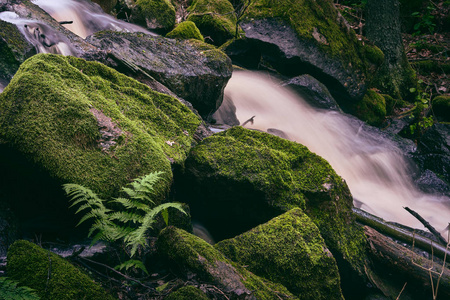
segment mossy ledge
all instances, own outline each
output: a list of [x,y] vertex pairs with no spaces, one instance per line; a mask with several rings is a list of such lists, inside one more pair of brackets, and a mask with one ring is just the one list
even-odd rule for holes
[[373,90],[368,90],[363,98],[356,106],[355,111],[355,115],[360,119],[364,121],[373,126],[378,126],[382,124],[385,119],[387,112],[386,102],[384,97]]
[[221,45],[234,36],[236,29],[236,23],[237,21],[232,4],[227,0],[194,0],[188,10],[190,14],[187,20],[194,22],[204,36],[211,37],[208,41],[215,45]]
[[18,240],[9,247],[7,262],[7,272],[9,277],[17,281],[22,285],[25,285],[34,289],[41,299],[56,300],[89,299],[96,300],[113,300],[114,298],[110,295],[98,284],[70,263],[59,256],[32,243],[24,240]]
[[340,287],[340,278],[335,260],[327,248],[318,228],[300,208],[296,208],[232,239],[222,241],[214,246],[232,260],[242,265],[254,273],[269,280],[283,284],[288,290],[302,299],[320,300],[343,299]]
[[190,39],[195,39],[204,42],[204,38],[197,27],[193,22],[189,21],[186,21],[179,23],[173,30],[166,35],[167,38]]
[[184,196],[178,201],[189,203],[193,217],[203,222],[217,240],[234,236],[265,222],[293,208],[298,207],[305,211],[319,229],[326,243],[337,259],[343,259],[362,275],[365,253],[365,238],[361,228],[356,223],[352,212],[353,200],[347,185],[324,159],[311,152],[304,146],[266,133],[245,129],[241,127],[235,127],[205,139],[198,145],[192,149],[185,164],[185,171],[177,181]]
[[77,183],[88,187],[104,197],[114,196],[120,188],[139,176],[157,171],[163,171],[163,179],[156,187],[156,193],[161,197],[168,192],[172,179],[171,162],[182,163],[193,142],[193,136],[201,120],[175,98],[155,92],[146,86],[99,63],[76,58],[49,54],[40,54],[32,57],[23,63],[9,85],[0,96],[0,138],[36,164],[62,183]]
[[211,245],[199,238],[181,229],[170,226],[161,231],[158,237],[157,244],[158,251],[170,264],[172,269],[181,274],[193,273],[199,279],[205,282],[215,285],[234,299],[238,294],[245,299],[259,299],[263,300],[282,299],[299,299],[288,291],[285,287],[280,284],[276,284],[259,277],[248,271],[243,267],[234,263],[228,259]]

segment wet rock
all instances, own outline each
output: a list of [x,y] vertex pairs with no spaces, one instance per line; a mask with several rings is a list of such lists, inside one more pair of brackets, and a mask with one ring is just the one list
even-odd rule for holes
[[324,85],[313,77],[309,75],[303,75],[292,78],[284,83],[283,82],[283,86],[287,86],[295,91],[302,97],[312,106],[317,108],[340,111],[339,105],[337,103],[331,95],[325,85]]
[[221,51],[211,46],[196,40],[189,40],[183,41],[132,33],[100,32],[88,38],[89,42],[105,51],[108,55],[98,60],[124,73],[131,74],[136,78],[152,77],[164,85],[177,95],[190,102],[202,117],[207,117],[217,109],[222,102],[224,88],[230,77],[232,71],[231,60]]
[[13,24],[0,20],[0,81],[9,82],[21,64],[28,58],[37,53],[34,46],[24,37],[19,29]]
[[450,182],[450,125],[448,124],[436,123],[424,133],[418,143],[418,150],[414,157],[422,169],[428,169],[440,175],[445,181]]
[[295,207],[301,207],[318,227],[331,251],[338,257],[343,258],[357,269],[361,267],[364,250],[364,237],[361,230],[354,221],[351,210],[353,200],[346,184],[332,169],[326,161],[309,151],[303,146],[266,133],[249,130],[239,127],[234,127],[205,139],[197,146],[192,149],[185,163],[184,173],[175,175],[180,198],[177,200],[189,203],[194,218],[202,222],[217,240],[232,237],[267,221]]
[[[295,76],[303,74],[309,74],[327,86],[331,93],[336,99],[351,98],[351,102],[358,102],[365,94],[369,81],[380,62],[376,59],[372,60],[366,59],[369,53],[373,52],[370,46],[363,46],[357,39],[353,31],[349,30],[330,1],[298,1],[294,3],[290,1],[268,1],[256,0],[245,12],[240,25],[245,34],[245,38],[236,40],[225,48],[225,52],[235,61],[249,68],[247,61],[239,58],[254,57],[249,61],[257,66],[264,65],[288,76]],[[381,51],[378,52],[382,56]]]
[[416,185],[424,192],[427,193],[440,195],[444,196],[446,195],[450,195],[450,185],[437,176],[435,173],[427,169],[421,175],[417,180],[415,180]]
[[146,86],[97,62],[89,62],[82,59],[48,54],[38,54],[23,63],[7,90],[0,94],[0,139],[10,147],[21,154],[51,177],[62,183],[77,183],[90,188],[105,198],[117,194],[118,190],[132,179],[156,171],[164,172],[156,190],[156,199],[164,196],[168,192],[172,179],[171,163],[182,163],[194,141],[194,135],[202,120],[175,98],[155,92]]
[[169,262],[173,270],[185,277],[190,273],[190,277],[214,285],[227,294],[230,299],[274,299],[279,295],[284,298],[291,296],[296,299],[293,295],[286,290],[282,285],[271,283],[253,274],[242,267],[234,263],[228,259],[211,245],[203,240],[180,229],[170,226],[161,231],[157,241],[158,252]]
[[291,292],[302,299],[343,299],[340,287],[340,278],[335,259],[327,247],[317,227],[301,209],[296,208],[234,238],[220,242],[214,246],[225,254],[230,259],[242,265],[246,265],[248,270],[260,276],[282,284]]
[[110,300],[115,299],[105,291],[101,286],[64,259],[28,241],[21,240],[15,242],[10,248],[8,252],[8,260],[7,269],[8,277],[19,282],[20,284],[33,288],[41,299],[96,299]]

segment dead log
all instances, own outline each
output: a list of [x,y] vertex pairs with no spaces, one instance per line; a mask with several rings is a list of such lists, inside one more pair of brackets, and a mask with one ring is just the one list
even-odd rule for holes
[[[390,238],[385,236],[372,228],[365,226],[365,233],[368,239],[370,250],[370,256],[374,264],[385,273],[397,273],[396,277],[408,283],[408,287],[411,286],[422,289],[427,289],[425,292],[429,295],[429,299],[433,299],[432,288],[436,289],[437,284],[439,280],[437,295],[437,299],[450,299],[450,271],[447,267],[443,268],[443,265],[419,255],[407,248],[397,243]],[[379,281],[379,277],[372,277],[371,279],[375,278],[376,282],[372,282],[378,287],[384,285]],[[431,281],[432,277],[433,283]]]
[[432,253],[439,258],[444,259],[445,255],[450,259],[450,251],[446,247],[439,244],[429,239],[418,234],[415,234],[403,228],[399,227],[394,224],[387,222],[382,219],[357,208],[353,208],[353,212],[356,214],[356,219],[358,222],[371,227],[382,233],[395,239],[409,244],[410,246],[414,243],[415,247],[419,248],[431,254]]

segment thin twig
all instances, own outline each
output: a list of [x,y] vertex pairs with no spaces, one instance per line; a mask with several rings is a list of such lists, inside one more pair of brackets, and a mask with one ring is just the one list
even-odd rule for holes
[[447,242],[437,230],[422,217],[416,212],[411,209],[407,207],[404,207],[405,211],[406,210],[423,224],[438,240],[441,245],[445,246],[447,243]]
[[407,282],[405,282],[405,283],[397,298],[396,299],[396,300],[400,300],[399,299],[407,284]]

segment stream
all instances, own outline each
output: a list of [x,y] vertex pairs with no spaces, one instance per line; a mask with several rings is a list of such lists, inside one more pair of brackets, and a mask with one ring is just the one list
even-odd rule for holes
[[[334,111],[319,110],[311,107],[299,96],[287,88],[281,86],[280,82],[266,74],[248,71],[235,71],[225,90],[225,102],[232,102],[236,109],[236,116],[241,124],[255,115],[253,123],[248,121],[245,127],[274,133],[307,146],[309,150],[325,158],[339,175],[345,179],[354,197],[354,205],[387,221],[392,221],[415,228],[424,229],[423,225],[402,208],[406,206],[416,211],[445,236],[444,231],[448,225],[450,214],[450,198],[446,196],[426,194],[414,186],[411,176],[414,166],[403,154],[399,146],[380,131],[353,117]],[[221,107],[216,115],[222,114]]]
[[[397,144],[375,129],[352,117],[333,111],[325,111],[312,108],[301,98],[286,88],[282,88],[276,80],[260,73],[245,71],[236,71],[227,86],[225,92],[226,101],[230,101],[236,106],[236,115],[241,124],[255,115],[253,124],[247,122],[246,127],[270,132],[282,132],[286,138],[300,143],[327,160],[341,177],[345,179],[355,199],[355,206],[383,218],[388,221],[393,221],[416,228],[423,228],[422,224],[403,209],[405,205],[419,213],[442,233],[448,224],[450,213],[450,200],[448,196],[425,194],[415,187],[411,175],[414,166],[402,155],[402,151]],[[150,34],[154,34],[141,27],[118,20],[107,14],[103,13],[98,5],[82,0],[32,0],[59,22],[72,22],[63,26],[83,38],[101,30],[114,30],[132,32],[138,31]],[[1,12],[0,19],[16,24],[19,28],[35,46],[39,52],[71,55],[75,53],[66,37],[46,24],[20,18],[14,12]],[[0,82],[0,93],[6,84]]]

